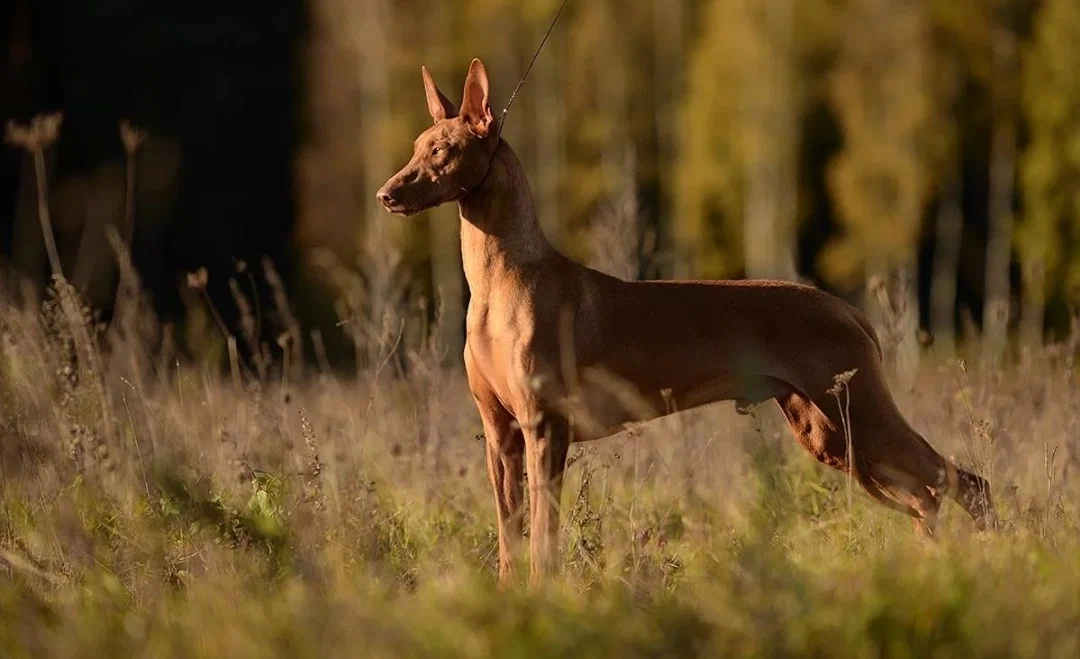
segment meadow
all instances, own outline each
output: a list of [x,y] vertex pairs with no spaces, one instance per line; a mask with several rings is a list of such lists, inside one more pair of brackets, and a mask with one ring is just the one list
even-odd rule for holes
[[[945,505],[937,543],[917,539],[908,520],[879,507],[841,475],[817,464],[797,446],[772,403],[738,416],[730,403],[673,415],[601,441],[574,446],[562,501],[561,576],[539,588],[526,587],[527,557],[518,560],[519,585],[501,590],[496,583],[495,519],[476,412],[459,369],[448,367],[435,332],[408,347],[378,327],[380,357],[354,374],[300,365],[285,331],[278,351],[243,351],[246,327],[203,360],[178,359],[132,290],[105,331],[62,284],[40,304],[3,303],[0,313],[0,655],[7,657],[643,656],[1080,657],[1080,391],[1075,362],[1080,333],[997,368],[926,354],[914,385],[894,392],[911,423],[941,450],[991,479],[1000,527],[981,534],[952,502]],[[232,367],[218,370],[215,353]]]

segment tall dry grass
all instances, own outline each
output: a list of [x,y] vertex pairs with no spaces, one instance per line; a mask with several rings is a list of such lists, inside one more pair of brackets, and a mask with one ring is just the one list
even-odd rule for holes
[[[193,275],[189,298],[203,317],[178,337],[152,317],[119,241],[121,296],[112,325],[101,328],[73,290],[59,279],[43,301],[0,305],[0,654],[7,656],[525,656],[826,655],[1075,657],[1080,650],[1080,526],[1077,515],[1080,454],[1080,392],[1075,363],[1080,331],[1066,342],[1020,355],[1018,364],[992,370],[926,358],[913,388],[896,394],[906,415],[938,448],[989,477],[1000,509],[1000,529],[979,535],[957,507],[946,503],[936,546],[915,540],[908,521],[880,508],[800,451],[770,404],[741,417],[728,404],[685,412],[573,449],[563,498],[562,575],[543,589],[497,589],[495,522],[477,416],[460,371],[451,366],[424,309],[360,317],[363,283],[340,272],[341,312],[364,358],[354,378],[306,365],[298,351],[302,332],[279,285],[276,304],[258,308],[248,277],[274,275],[245,263],[231,286],[242,322],[226,328],[201,295],[207,274]],[[205,345],[201,359],[181,361],[170,345]],[[282,337],[277,346],[262,346],[257,338],[268,323]]]

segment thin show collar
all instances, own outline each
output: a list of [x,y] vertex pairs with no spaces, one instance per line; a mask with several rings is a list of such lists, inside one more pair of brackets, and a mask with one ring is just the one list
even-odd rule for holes
[[462,194],[458,201],[462,201],[478,190],[483,186],[491,172],[500,147],[502,127],[502,116],[499,119],[493,122],[496,129],[494,135],[490,135],[488,139],[494,139],[496,144],[489,159],[487,169],[481,179],[470,189],[461,186]]

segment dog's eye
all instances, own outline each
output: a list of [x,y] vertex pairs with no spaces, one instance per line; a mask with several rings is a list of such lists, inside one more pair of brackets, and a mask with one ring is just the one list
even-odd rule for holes
[[440,153],[441,149],[439,147],[435,146],[434,148],[433,146],[432,151],[431,150],[432,155],[436,155]]

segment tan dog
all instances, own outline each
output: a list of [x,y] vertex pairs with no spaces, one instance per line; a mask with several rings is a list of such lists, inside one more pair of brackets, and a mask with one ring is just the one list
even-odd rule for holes
[[[943,458],[905,421],[887,390],[876,333],[858,309],[816,288],[779,281],[626,282],[576,264],[551,247],[539,227],[528,182],[513,150],[501,137],[489,103],[488,77],[480,60],[472,60],[460,110],[439,91],[425,68],[423,74],[428,107],[435,124],[416,138],[412,159],[376,195],[389,211],[408,216],[450,201],[459,203],[464,268],[471,294],[464,358],[469,384],[482,419],[498,516],[500,580],[512,575],[512,553],[522,534],[522,466],[527,467],[531,507],[531,581],[537,581],[556,564],[561,485],[569,443],[611,435],[627,423],[661,416],[676,407],[683,409],[723,400],[754,404],[775,397],[799,442],[823,463],[852,475],[876,501],[913,517],[918,531],[931,536],[943,493],[952,494],[981,528],[995,519],[987,482]],[[837,374],[856,370],[842,395],[850,394],[850,448],[844,434],[845,417],[830,390]]]

